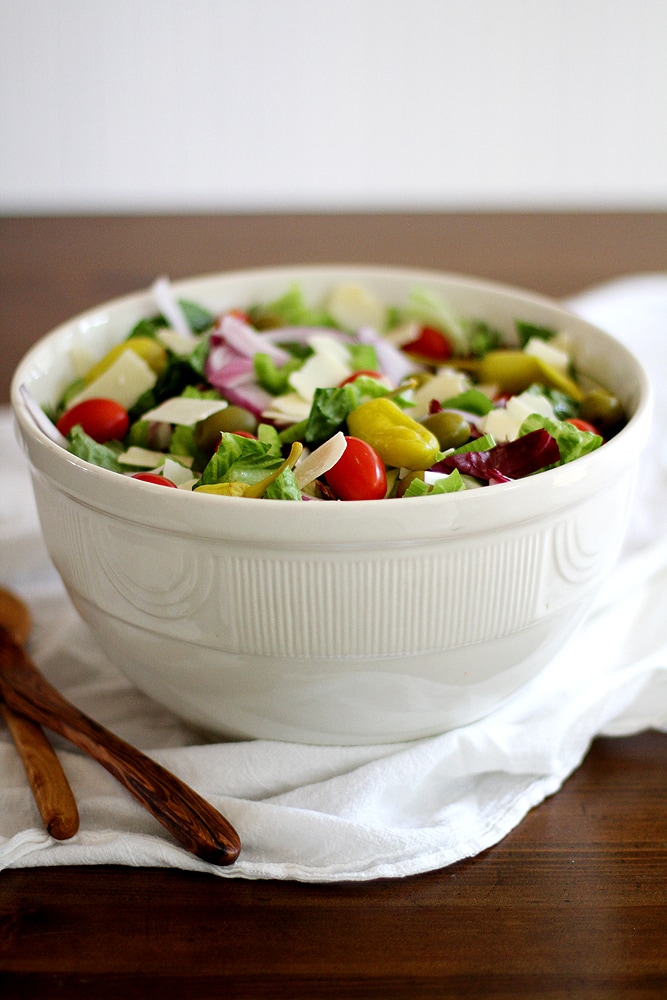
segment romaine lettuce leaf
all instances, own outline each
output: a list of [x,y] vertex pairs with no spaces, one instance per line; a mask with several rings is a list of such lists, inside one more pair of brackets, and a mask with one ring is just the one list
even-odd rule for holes
[[453,469],[450,474],[437,480],[432,484],[428,484],[423,480],[416,477],[412,479],[408,487],[403,495],[405,498],[410,497],[449,493],[459,491],[465,489],[465,485],[458,469]]
[[561,420],[556,420],[537,414],[532,414],[523,421],[519,431],[519,435],[525,435],[538,429],[544,429],[557,441],[561,460],[554,464],[565,464],[593,451],[602,445],[603,440],[601,436],[580,430],[571,423]]
[[123,446],[121,442],[109,442],[105,444],[100,444],[84,432],[82,426],[77,424],[71,430],[68,436],[69,444],[68,450],[77,457],[100,467],[116,472],[122,472],[123,468],[117,460],[117,456],[123,452]]
[[196,486],[228,482],[237,482],[253,484],[261,481],[282,464],[282,455],[275,456],[271,443],[263,442],[257,439],[250,439],[224,431],[221,435],[220,445],[204,469]]

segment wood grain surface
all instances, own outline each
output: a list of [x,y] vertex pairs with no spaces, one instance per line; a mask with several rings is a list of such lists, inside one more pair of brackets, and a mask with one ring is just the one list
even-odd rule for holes
[[[559,792],[533,810],[501,843],[477,856],[439,871],[399,880],[321,885],[219,878],[171,870],[100,867],[18,869],[0,872],[0,995],[4,999],[186,997],[201,998],[429,998],[662,1000],[667,994],[667,735],[648,731],[631,737],[596,740],[585,760]],[[148,285],[159,272],[176,278],[201,272],[276,262],[360,261],[414,265],[477,274],[560,296],[625,273],[667,269],[667,215],[494,215],[318,216],[0,219],[2,391],[5,400],[10,370],[25,348],[52,325],[111,296]]]
[[158,274],[166,273],[173,279],[241,267],[294,263],[378,263],[446,270],[499,280],[555,296],[572,294],[592,284],[627,272],[667,270],[667,212],[663,213],[547,213],[260,215],[217,216],[0,218],[0,402],[6,401],[10,376],[24,349],[56,324],[111,297],[148,287]]

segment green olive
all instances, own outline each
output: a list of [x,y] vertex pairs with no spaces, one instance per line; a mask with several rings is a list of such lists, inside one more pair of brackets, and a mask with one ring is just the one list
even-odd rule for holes
[[453,411],[443,410],[425,418],[422,422],[435,436],[438,440],[441,450],[460,447],[469,440],[471,432],[470,424],[462,415]]
[[257,428],[257,420],[251,412],[242,407],[230,405],[196,424],[194,432],[195,442],[198,448],[205,452],[213,453],[217,446],[222,432],[235,432],[242,431],[254,434]]
[[419,479],[423,481],[425,477],[425,471],[411,471],[405,475],[402,479],[398,480],[395,491],[395,498],[402,498],[411,483],[414,479]]
[[626,419],[624,409],[619,399],[603,388],[596,388],[586,393],[580,404],[580,417],[593,425],[606,435],[619,429]]

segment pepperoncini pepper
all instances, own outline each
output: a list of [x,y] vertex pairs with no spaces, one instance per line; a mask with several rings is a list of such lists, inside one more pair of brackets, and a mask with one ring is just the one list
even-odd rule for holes
[[583,394],[577,383],[564,372],[560,371],[540,358],[515,349],[500,349],[490,351],[481,358],[465,357],[447,363],[471,372],[481,382],[494,385],[500,393],[517,394],[529,388],[531,384],[541,382],[568,395],[577,401],[581,401]]
[[373,447],[388,466],[413,470],[426,470],[438,461],[441,454],[438,440],[432,432],[409,416],[392,400],[385,396],[364,401],[348,415],[347,422],[350,434],[365,441]]

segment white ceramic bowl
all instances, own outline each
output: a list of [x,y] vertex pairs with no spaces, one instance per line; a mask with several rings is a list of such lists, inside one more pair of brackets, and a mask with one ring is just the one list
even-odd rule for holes
[[18,366],[11,388],[19,435],[30,461],[41,524],[48,549],[74,603],[111,659],[137,686],[201,730],[231,738],[266,738],[325,744],[375,743],[408,740],[444,731],[484,716],[543,668],[585,616],[620,550],[641,452],[649,431],[650,387],[638,361],[613,338],[542,297],[487,282],[403,269],[303,267],[220,274],[176,284],[176,293],[215,310],[272,299],[297,279],[313,302],[338,281],[357,280],[388,303],[401,303],[416,284],[436,291],[461,315],[478,317],[510,331],[515,318],[567,329],[575,341],[576,364],[618,394],[630,416],[627,426],[601,449],[568,465],[519,481],[460,493],[415,499],[297,504],[195,494],[135,482],[72,457],[37,429],[18,390],[23,382],[40,403],[54,402],[72,377],[67,348],[83,343],[98,356],[124,337],[139,318],[157,311],[148,291],[111,302],[67,322],[36,343]]

